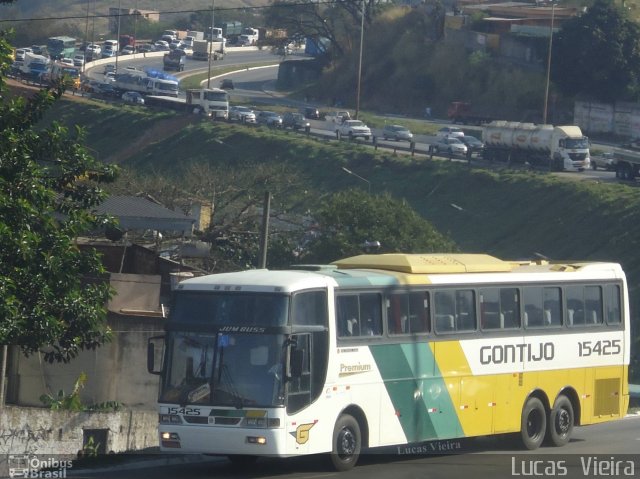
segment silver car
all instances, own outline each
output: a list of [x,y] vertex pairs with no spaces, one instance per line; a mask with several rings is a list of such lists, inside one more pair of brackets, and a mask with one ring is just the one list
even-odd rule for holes
[[413,139],[413,135],[410,130],[403,126],[393,124],[395,125],[386,125],[384,126],[382,135],[385,140],[391,139],[397,141],[407,141],[411,142]]
[[440,138],[434,143],[429,145],[429,152],[433,154],[434,153],[447,153],[457,155],[466,155],[467,151],[467,147],[459,138],[453,137],[443,137],[445,138]]
[[256,115],[252,109],[248,107],[244,106],[231,106],[229,109],[229,121],[238,121],[242,123],[256,123]]
[[266,125],[270,127],[281,128],[283,122],[282,117],[278,114],[274,112],[270,111],[259,111],[256,118],[258,124],[262,124]]

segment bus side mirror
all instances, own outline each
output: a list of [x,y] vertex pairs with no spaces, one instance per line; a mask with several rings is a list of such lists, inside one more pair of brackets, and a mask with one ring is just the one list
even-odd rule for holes
[[[147,369],[149,373],[157,375],[161,374],[162,370],[162,361],[159,361],[158,366],[155,361],[156,355],[156,342],[160,342],[161,346],[163,343],[164,337],[153,337],[148,339],[147,358]],[[162,350],[162,348],[159,349]]]
[[290,364],[290,369],[291,377],[298,378],[302,376],[303,363],[304,359],[304,350],[298,349],[292,349],[291,353]]

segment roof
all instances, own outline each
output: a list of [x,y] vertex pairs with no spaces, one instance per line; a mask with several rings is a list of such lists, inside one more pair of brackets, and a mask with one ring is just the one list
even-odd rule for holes
[[143,230],[150,229],[162,231],[174,231],[181,232],[186,235],[191,235],[196,220],[180,212],[173,211],[145,198],[133,196],[110,196],[94,210],[99,214],[107,214],[116,217],[119,221],[120,227],[126,230]]

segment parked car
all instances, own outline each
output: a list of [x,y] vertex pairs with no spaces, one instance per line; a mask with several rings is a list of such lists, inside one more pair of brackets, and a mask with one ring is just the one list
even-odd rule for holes
[[413,135],[409,129],[401,125],[393,124],[388,124],[383,127],[382,137],[386,140],[391,139],[397,141],[407,141],[411,142],[413,139]]
[[457,127],[446,126],[439,129],[436,134],[437,138],[452,137],[460,137],[464,136],[463,130]]
[[81,67],[83,66],[85,62],[85,58],[83,54],[78,54],[73,56],[73,65],[77,67]]
[[126,91],[128,92],[123,93],[121,99],[122,97],[123,102],[143,105],[145,102],[144,97],[138,92],[130,91]]
[[467,147],[467,153],[475,154],[481,157],[484,150],[484,143],[476,137],[469,135],[465,135],[459,138]]
[[229,115],[228,117],[229,121],[239,121],[243,123],[256,123],[256,115],[254,111],[250,108],[245,106],[231,106],[229,109]]
[[282,128],[282,117],[278,114],[274,112],[270,111],[259,111],[256,116],[256,120],[258,124],[262,124],[271,127]]
[[429,145],[429,152],[433,154],[434,153],[448,153],[454,155],[466,155],[467,151],[467,147],[459,138],[455,137],[439,137],[436,142]]
[[232,79],[228,78],[225,78],[220,81],[220,88],[223,89],[234,89],[234,84]]
[[122,47],[121,54],[124,55],[129,55],[135,53],[134,47],[131,45],[126,45],[123,49]]
[[351,140],[357,137],[361,137],[368,141],[371,136],[371,131],[369,127],[359,120],[344,120],[336,129],[336,137],[339,139],[343,137],[347,137]]
[[286,112],[282,118],[282,124],[283,128],[291,128],[295,130],[303,130],[306,132],[310,132],[310,123],[306,119],[304,115],[300,113],[290,112]]
[[613,152],[603,152],[602,154],[592,155],[590,159],[591,161],[591,166],[593,170],[600,168],[609,171],[614,171],[616,168],[616,160],[614,156]]
[[302,113],[306,119],[320,119],[320,113],[318,109],[314,107],[304,107],[300,109],[300,113]]

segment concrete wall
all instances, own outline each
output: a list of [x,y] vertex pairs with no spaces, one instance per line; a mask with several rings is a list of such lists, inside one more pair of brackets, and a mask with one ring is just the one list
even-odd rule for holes
[[8,406],[0,410],[0,477],[8,477],[7,455],[18,455],[23,454],[38,455],[42,461],[48,456],[59,460],[63,458],[75,458],[90,436],[97,430],[106,435],[105,444],[99,444],[105,452],[122,452],[149,448],[158,446],[157,429],[158,417],[156,412],[126,410],[118,412],[104,413],[95,413],[60,411],[36,408],[24,408]]

